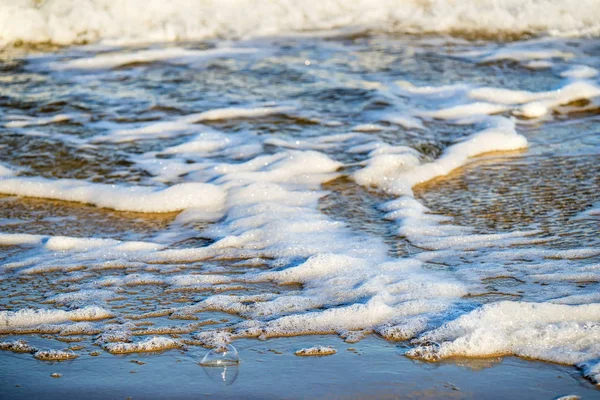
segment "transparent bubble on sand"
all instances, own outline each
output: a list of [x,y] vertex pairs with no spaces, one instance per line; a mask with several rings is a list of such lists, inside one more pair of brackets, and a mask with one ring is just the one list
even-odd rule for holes
[[205,356],[199,364],[203,366],[216,367],[230,366],[239,364],[239,358],[238,353],[234,346],[227,344],[228,345],[223,345],[209,351]]
[[236,380],[239,373],[239,365],[233,365],[229,366],[218,367],[210,366],[201,366],[206,374],[213,382],[227,386],[232,385]]

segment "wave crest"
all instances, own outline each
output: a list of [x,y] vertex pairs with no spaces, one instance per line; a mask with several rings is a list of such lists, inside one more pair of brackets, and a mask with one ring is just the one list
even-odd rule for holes
[[593,0],[583,0],[573,3],[557,0],[541,0],[533,2],[513,0],[356,0],[349,2],[334,0],[305,0],[301,2],[290,0],[174,0],[167,2],[159,0],[0,0],[0,47],[28,44],[50,44],[65,45],[98,42],[109,42],[123,44],[145,42],[164,42],[218,38],[241,38],[319,30],[351,28],[389,32],[456,34],[477,37],[516,37],[524,35],[583,36],[596,36],[600,34],[600,2]]

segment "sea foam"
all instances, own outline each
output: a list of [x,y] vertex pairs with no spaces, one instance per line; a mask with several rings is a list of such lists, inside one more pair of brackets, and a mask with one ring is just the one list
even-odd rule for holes
[[241,0],[190,2],[183,0],[172,1],[166,6],[163,1],[153,0],[148,1],[130,0],[115,2],[100,0],[79,1],[71,0],[53,0],[40,3],[33,0],[3,0],[0,4],[0,44],[23,43],[44,43],[69,44],[111,40],[123,43],[194,40],[218,37],[245,37],[337,28],[357,28],[381,30],[390,32],[479,34],[485,36],[516,35],[527,33],[544,33],[573,36],[596,35],[600,30],[600,6],[593,0],[586,0],[570,5],[551,0],[524,3],[518,0],[453,2],[446,0],[426,1],[408,0],[400,2],[387,0],[371,1],[364,0],[344,3],[332,0],[318,1],[312,0],[299,3],[282,0],[275,1]]
[[[411,350],[407,354],[412,357],[430,360],[456,356],[481,357],[504,355],[512,355],[572,365],[586,363],[600,357],[600,347],[598,343],[600,336],[600,304],[594,304],[574,306],[539,303],[511,302],[497,302],[483,307],[422,335],[415,342],[424,344]],[[587,365],[588,376],[597,382],[600,376],[594,368]],[[437,342],[440,346],[430,346],[430,342]]]
[[91,306],[69,311],[60,310],[30,309],[25,309],[14,312],[10,311],[0,311],[0,328],[6,328],[28,326],[55,322],[70,321],[97,320],[109,318],[114,314],[103,308],[95,306]]
[[225,195],[221,189],[212,185],[200,183],[184,183],[165,188],[161,188],[142,186],[123,186],[94,183],[69,179],[50,179],[22,177],[5,177],[0,179],[0,193],[24,196],[80,202],[123,211],[146,212],[171,212],[178,211],[188,208],[207,208],[212,210],[219,209],[224,201]]
[[[600,273],[597,247],[552,247],[558,236],[542,224],[521,225],[513,230],[486,229],[461,223],[461,216],[444,215],[418,196],[423,184],[449,174],[449,183],[463,177],[456,169],[527,161],[528,141],[541,148],[530,127],[551,120],[561,127],[561,109],[592,109],[599,92],[593,67],[566,68],[575,56],[579,66],[592,61],[569,50],[535,50],[535,40],[529,50],[484,44],[470,55],[459,53],[460,63],[470,59],[477,68],[519,67],[519,73],[532,74],[530,62],[544,62],[550,83],[541,90],[524,90],[490,80],[418,86],[407,82],[370,82],[331,73],[326,60],[308,62],[301,56],[299,77],[318,80],[295,98],[268,102],[253,99],[202,100],[162,110],[162,94],[148,103],[148,118],[118,118],[69,113],[31,117],[14,113],[3,117],[4,127],[14,138],[61,142],[76,148],[113,149],[127,153],[127,161],[148,174],[133,185],[121,169],[122,183],[115,184],[24,176],[36,172],[37,166],[0,167],[0,193],[81,202],[117,210],[143,212],[178,212],[158,234],[147,239],[118,240],[99,237],[78,237],[68,224],[55,224],[67,234],[0,233],[0,245],[6,246],[0,278],[18,287],[49,282],[50,289],[31,294],[52,309],[13,309],[0,313],[0,331],[10,334],[47,333],[69,341],[72,335],[94,336],[93,341],[111,353],[152,351],[196,345],[221,348],[236,338],[334,333],[351,343],[373,333],[389,340],[417,340],[408,355],[433,360],[449,357],[512,354],[577,365],[592,379],[598,379],[597,346],[585,340],[597,338],[597,318],[595,285]],[[118,51],[112,48],[68,50],[61,61],[52,56],[35,57],[24,67],[63,80],[77,68],[83,82],[164,72],[217,73],[223,66],[250,74],[249,56],[267,54],[279,62],[277,52],[269,52],[268,39],[248,43],[262,49],[235,52],[229,45],[201,51],[187,47]],[[353,103],[344,103],[340,113],[329,113],[330,100],[358,88],[368,90],[356,96],[364,110],[348,119]],[[570,223],[594,223],[599,213],[595,199],[567,218]],[[145,27],[134,25],[129,37],[118,32],[89,39],[135,41]],[[81,122],[93,132],[89,136],[54,132]],[[194,62],[204,57],[225,57],[203,72]],[[59,2],[46,2],[33,12],[44,13]],[[276,67],[297,68],[286,55]],[[326,114],[317,108],[320,94],[326,98]],[[360,2],[337,7],[350,11],[367,3]],[[105,6],[103,13],[125,6],[128,2]],[[29,203],[20,199],[6,198],[7,204]],[[362,38],[344,46],[359,49]],[[110,321],[70,323],[113,317]],[[261,58],[261,69],[274,61]],[[510,10],[518,14],[533,4]],[[135,215],[141,220],[163,217]],[[182,335],[177,339],[150,335]],[[348,20],[339,26],[355,26]]]

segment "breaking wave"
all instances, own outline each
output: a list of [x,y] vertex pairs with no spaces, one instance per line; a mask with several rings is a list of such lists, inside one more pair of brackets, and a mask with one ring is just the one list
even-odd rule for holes
[[49,44],[66,45],[99,42],[119,43],[164,42],[221,38],[240,38],[335,29],[412,33],[430,33],[455,34],[477,37],[511,38],[527,35],[579,36],[594,36],[600,34],[600,3],[593,0],[584,0],[574,3],[557,0],[543,0],[532,2],[517,0],[358,0],[349,2],[336,0],[308,0],[300,2],[288,0],[203,0],[199,1],[177,0],[166,2],[159,0],[124,0],[116,2],[109,0],[0,0],[0,47],[29,44]]

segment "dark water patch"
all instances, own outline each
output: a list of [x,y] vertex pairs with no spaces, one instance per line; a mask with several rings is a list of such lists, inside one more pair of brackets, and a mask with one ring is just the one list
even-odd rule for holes
[[[130,155],[112,146],[83,146],[66,143],[49,136],[12,135],[6,133],[0,137],[0,159],[12,166],[22,170],[23,175],[39,176],[49,178],[66,178],[88,180],[93,182],[108,183],[137,183],[150,176],[145,171],[137,169],[129,159]],[[60,130],[62,135],[72,134],[76,142],[77,134],[81,131],[81,127],[72,124],[68,125],[53,126],[50,131]]]
[[20,233],[56,236],[91,237],[111,238],[122,240],[145,240],[162,231],[173,221],[178,213],[167,213],[155,214],[124,212],[110,210],[77,203],[42,199],[14,197],[0,197],[0,220],[15,220],[9,227],[10,233]]
[[596,221],[574,219],[577,214],[589,208],[600,199],[598,189],[600,185],[600,156],[590,156],[506,158],[476,161],[456,171],[415,188],[415,195],[432,209],[445,215],[450,215],[461,225],[474,227],[481,233],[506,232],[517,230],[540,229],[543,236],[558,236],[559,240],[553,240],[552,245],[564,248],[599,245]]
[[347,177],[343,176],[322,185],[323,189],[329,193],[319,201],[319,210],[326,215],[335,220],[343,222],[348,225],[351,231],[357,232],[364,232],[373,236],[382,238],[389,248],[390,255],[394,257],[402,257],[409,253],[407,241],[400,238],[393,232],[394,226],[384,219],[385,213],[378,207],[389,198],[376,192],[366,190]]

